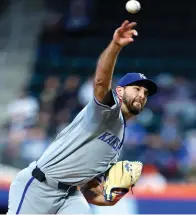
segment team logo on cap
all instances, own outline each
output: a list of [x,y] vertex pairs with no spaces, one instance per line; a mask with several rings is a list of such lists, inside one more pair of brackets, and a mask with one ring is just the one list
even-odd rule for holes
[[139,72],[140,78],[145,79],[147,79],[145,75],[140,73]]

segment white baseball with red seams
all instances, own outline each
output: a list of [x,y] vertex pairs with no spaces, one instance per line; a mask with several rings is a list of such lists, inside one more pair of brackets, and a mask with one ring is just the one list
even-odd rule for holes
[[135,0],[131,0],[127,2],[125,7],[128,12],[134,14],[138,12],[139,12],[139,11],[141,8],[141,6],[139,2]]

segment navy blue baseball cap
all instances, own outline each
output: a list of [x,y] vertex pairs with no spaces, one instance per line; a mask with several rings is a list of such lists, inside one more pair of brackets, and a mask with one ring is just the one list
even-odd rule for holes
[[151,80],[146,78],[146,76],[140,73],[127,73],[126,75],[119,80],[117,85],[122,87],[130,85],[137,85],[145,87],[147,90],[148,88],[148,95],[151,96],[155,94],[156,93],[157,93],[158,88],[156,84]]

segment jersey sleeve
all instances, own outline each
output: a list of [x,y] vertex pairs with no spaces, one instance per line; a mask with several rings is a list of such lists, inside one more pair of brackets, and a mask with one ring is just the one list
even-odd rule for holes
[[106,179],[106,174],[104,173],[100,175],[95,177],[95,178],[99,184],[100,186]]
[[116,113],[120,111],[120,107],[121,105],[119,99],[116,94],[114,90],[112,90],[112,97],[114,101],[114,105],[110,107],[111,106],[103,104],[98,101],[97,100],[94,95],[93,97],[90,102],[89,102],[87,106],[87,110],[88,114],[92,116],[97,117],[100,119],[104,116],[105,117],[110,115],[114,113]]

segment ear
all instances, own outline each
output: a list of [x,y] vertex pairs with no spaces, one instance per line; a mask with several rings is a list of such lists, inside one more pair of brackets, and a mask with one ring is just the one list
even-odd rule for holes
[[124,92],[124,88],[119,86],[116,87],[116,92],[119,98],[122,99]]

